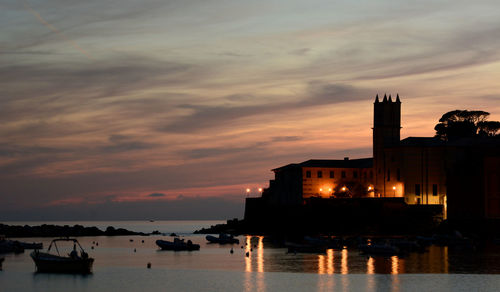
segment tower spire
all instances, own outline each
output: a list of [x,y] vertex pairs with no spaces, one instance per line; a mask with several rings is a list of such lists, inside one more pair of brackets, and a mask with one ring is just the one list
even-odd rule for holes
[[398,103],[400,103],[401,102],[399,96],[399,94],[397,94],[396,101]]
[[375,103],[379,103],[379,97],[377,92],[376,96]]
[[389,97],[389,102],[392,102],[392,98],[390,94]]
[[383,102],[387,102],[387,96],[388,95],[384,94]]

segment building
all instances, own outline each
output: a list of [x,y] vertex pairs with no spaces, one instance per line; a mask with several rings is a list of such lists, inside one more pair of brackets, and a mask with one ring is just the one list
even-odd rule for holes
[[[264,191],[261,198],[250,198],[246,200],[245,218],[266,217],[262,211],[267,210],[271,217],[272,213],[278,213],[289,217],[304,211],[299,206],[316,206],[306,212],[313,218],[320,209],[324,220],[324,213],[349,209],[351,213],[363,209],[364,221],[383,214],[398,213],[388,220],[407,220],[411,217],[432,216],[438,214],[440,218],[446,218],[448,214],[456,221],[500,220],[500,140],[498,136],[490,138],[474,139],[469,138],[446,142],[434,137],[410,137],[400,140],[401,120],[401,101],[398,94],[393,102],[391,95],[384,95],[381,102],[377,94],[374,104],[373,137],[373,158],[333,160],[311,160],[287,165],[273,169],[275,177]],[[332,220],[344,220],[347,214]],[[402,212],[411,213],[410,217],[400,215]],[[293,208],[283,213],[287,207]]]

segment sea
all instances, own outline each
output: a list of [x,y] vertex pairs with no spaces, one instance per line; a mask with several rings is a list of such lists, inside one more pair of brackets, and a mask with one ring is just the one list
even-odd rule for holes
[[[290,253],[271,239],[263,236],[239,236],[240,244],[222,245],[206,243],[205,235],[192,234],[194,230],[225,222],[219,221],[144,221],[30,222],[1,222],[10,225],[39,225],[43,224],[95,226],[103,230],[109,226],[147,233],[158,231],[163,235],[145,236],[79,237],[78,240],[91,257],[95,259],[92,273],[88,275],[58,274],[37,273],[29,251],[19,254],[0,255],[5,258],[0,275],[0,292],[31,291],[118,291],[122,292],[145,291],[348,291],[500,291],[500,247],[493,245],[474,251],[453,250],[446,247],[432,246],[424,253],[412,253],[404,257],[369,257],[354,249],[329,250],[324,254],[299,254]],[[172,240],[171,232],[202,246],[199,251],[162,251],[154,244],[157,239]],[[43,242],[45,250],[52,238],[21,238],[27,242]],[[70,251],[73,246],[61,246],[61,252],[66,248]]]

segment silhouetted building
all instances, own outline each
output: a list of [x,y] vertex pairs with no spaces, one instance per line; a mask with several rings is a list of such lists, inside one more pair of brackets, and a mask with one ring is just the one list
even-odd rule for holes
[[[373,139],[373,158],[334,160],[310,160],[300,163],[287,165],[274,169],[275,178],[264,191],[260,201],[247,200],[246,216],[252,216],[252,209],[264,206],[283,206],[316,205],[320,204],[332,206],[336,204],[329,201],[318,201],[318,199],[379,198],[388,202],[381,205],[370,199],[372,206],[384,206],[397,204],[435,206],[423,212],[433,215],[435,210],[441,210],[442,217],[446,218],[447,212],[452,220],[471,220],[500,219],[500,138],[469,138],[447,142],[434,137],[410,137],[400,140],[401,118],[401,102],[399,96],[393,101],[391,96],[385,96],[381,102],[377,94],[374,104]],[[322,208],[322,212],[328,212],[328,208]],[[362,203],[365,209],[371,208]]]

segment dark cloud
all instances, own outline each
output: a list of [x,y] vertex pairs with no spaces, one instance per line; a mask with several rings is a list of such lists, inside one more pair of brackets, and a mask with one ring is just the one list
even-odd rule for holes
[[147,196],[149,197],[165,197],[166,195],[162,193],[152,193]]
[[272,142],[284,142],[299,141],[304,139],[303,137],[295,136],[275,136],[277,137],[272,137]]
[[[208,128],[221,126],[230,124],[232,121],[252,116],[268,114],[274,114],[286,112],[291,112],[310,107],[329,105],[345,102],[349,102],[372,98],[368,90],[348,85],[340,84],[333,84],[317,81],[309,82],[307,91],[300,100],[292,100],[285,98],[279,101],[273,101],[256,105],[227,106],[229,105],[210,106],[192,105],[184,104],[179,107],[185,109],[190,109],[192,113],[158,129],[161,131],[179,133],[188,133],[202,131]],[[228,97],[234,100],[234,96],[238,97],[247,95],[241,94]],[[267,99],[260,97],[255,100],[262,101]]]

